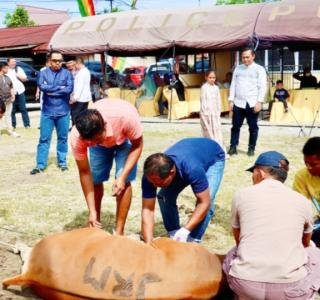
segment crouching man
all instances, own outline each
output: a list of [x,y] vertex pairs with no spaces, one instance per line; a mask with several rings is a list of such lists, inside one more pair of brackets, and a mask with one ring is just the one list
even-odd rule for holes
[[[143,199],[142,208],[142,236],[145,242],[151,242],[153,238],[155,200],[157,196],[163,220],[164,224],[169,236],[178,241],[187,242],[201,242],[204,233],[214,213],[214,202],[223,174],[225,162],[225,154],[223,149],[215,142],[206,138],[187,138],[178,142],[163,153],[157,153],[152,155],[147,158],[144,164],[144,174],[142,180],[142,195]],[[196,206],[191,217],[182,228],[180,224],[177,203],[177,199],[180,192],[190,184],[196,198]],[[162,187],[157,195],[156,191],[157,187]]]
[[279,300],[290,299],[312,299],[320,286],[320,249],[309,245],[311,237],[313,220],[311,203],[303,196],[287,187],[283,183],[286,179],[289,166],[289,162],[281,153],[274,151],[267,151],[258,157],[253,167],[247,170],[252,173],[253,186],[241,189],[235,194],[232,205],[232,218],[231,222],[236,245],[227,255],[222,267],[226,274],[231,289],[242,299],[275,299]]
[[[110,101],[104,99],[93,104],[92,109],[85,110],[76,120],[75,125],[71,132],[71,145],[78,169],[82,188],[87,204],[89,211],[89,226],[101,228],[102,226],[100,218],[101,210],[101,203],[104,193],[103,181],[108,181],[114,160],[115,162],[115,179],[112,189],[112,195],[116,197],[116,216],[115,233],[119,235],[123,235],[127,215],[130,207],[132,196],[132,191],[131,182],[136,178],[137,162],[141,154],[143,145],[142,128],[139,116],[134,106],[127,102],[119,99],[113,99]],[[90,160],[88,157],[87,151],[89,148]]]

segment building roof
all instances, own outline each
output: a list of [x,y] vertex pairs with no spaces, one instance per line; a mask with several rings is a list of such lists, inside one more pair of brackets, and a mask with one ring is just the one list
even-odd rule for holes
[[36,24],[37,25],[60,24],[61,24],[70,18],[67,12],[67,11],[51,9],[44,8],[27,5],[18,5],[19,7],[23,7],[28,13],[30,20],[33,20]]
[[52,25],[46,25],[25,27],[5,28],[0,28],[0,51],[19,49],[28,48],[33,49],[37,52],[47,52],[48,44],[52,36],[59,26],[59,24],[54,24]]

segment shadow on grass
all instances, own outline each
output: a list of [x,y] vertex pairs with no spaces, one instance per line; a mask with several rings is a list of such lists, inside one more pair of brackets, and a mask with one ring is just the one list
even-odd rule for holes
[[[64,231],[69,231],[75,229],[82,228],[87,226],[88,218],[88,211],[86,210],[76,215],[74,219],[69,223],[67,223],[64,227]],[[113,230],[115,227],[115,215],[109,212],[107,212],[103,211],[101,215],[101,224],[102,222],[103,229],[112,234]]]
[[156,222],[154,228],[154,237],[167,237],[167,232],[162,222],[158,221],[160,222]]
[[[80,228],[86,227],[88,220],[88,211],[83,211],[75,216],[75,218],[69,223],[65,224],[63,228],[65,232],[66,231],[69,231]],[[112,234],[115,227],[115,216],[114,214],[107,211],[103,211],[101,217],[101,222],[104,230],[105,230],[111,234]],[[155,223],[154,230],[154,237],[166,237],[167,233],[162,222],[160,221]],[[134,232],[132,233],[140,234],[140,228],[136,230],[139,232]],[[127,219],[127,225],[129,225],[128,222],[129,222]]]
[[231,228],[230,224],[231,212],[229,208],[228,207],[224,207],[219,205],[220,206],[216,206],[214,215],[210,223],[214,223],[222,227],[225,231],[226,232],[230,232],[231,235]]
[[[20,289],[22,290],[18,290],[14,288],[3,288],[4,290],[9,292],[17,296],[22,297],[26,299],[34,299],[32,300],[38,299],[42,299],[38,297],[37,297],[30,288],[26,287],[24,287]],[[5,297],[2,299],[14,299],[14,298],[7,296],[9,297]],[[0,297],[1,299],[3,298],[1,297]]]

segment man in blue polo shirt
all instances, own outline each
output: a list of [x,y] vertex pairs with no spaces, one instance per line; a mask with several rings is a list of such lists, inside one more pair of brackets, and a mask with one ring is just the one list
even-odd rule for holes
[[[215,141],[205,138],[186,138],[176,143],[163,153],[157,153],[152,155],[147,158],[144,164],[144,172],[142,180],[142,195],[143,199],[142,210],[142,224],[141,233],[145,242],[150,243],[153,238],[155,200],[157,196],[164,224],[169,236],[175,240],[185,242],[201,242],[202,237],[214,213],[214,199],[222,179],[225,162],[225,154],[223,149]],[[180,192],[190,184],[196,198],[196,205],[192,215],[185,225],[181,228],[179,220],[179,214],[177,204],[177,198]],[[157,195],[157,187],[162,187]]]

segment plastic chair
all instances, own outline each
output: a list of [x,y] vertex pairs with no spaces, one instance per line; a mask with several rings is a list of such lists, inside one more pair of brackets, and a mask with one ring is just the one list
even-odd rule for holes
[[[163,91],[163,95],[165,99],[168,103],[168,119],[178,119],[185,118],[189,116],[189,109],[188,102],[186,101],[179,101],[179,99],[176,91],[174,88],[170,89],[168,88],[170,87],[166,87]],[[172,104],[171,102],[172,99]]]

